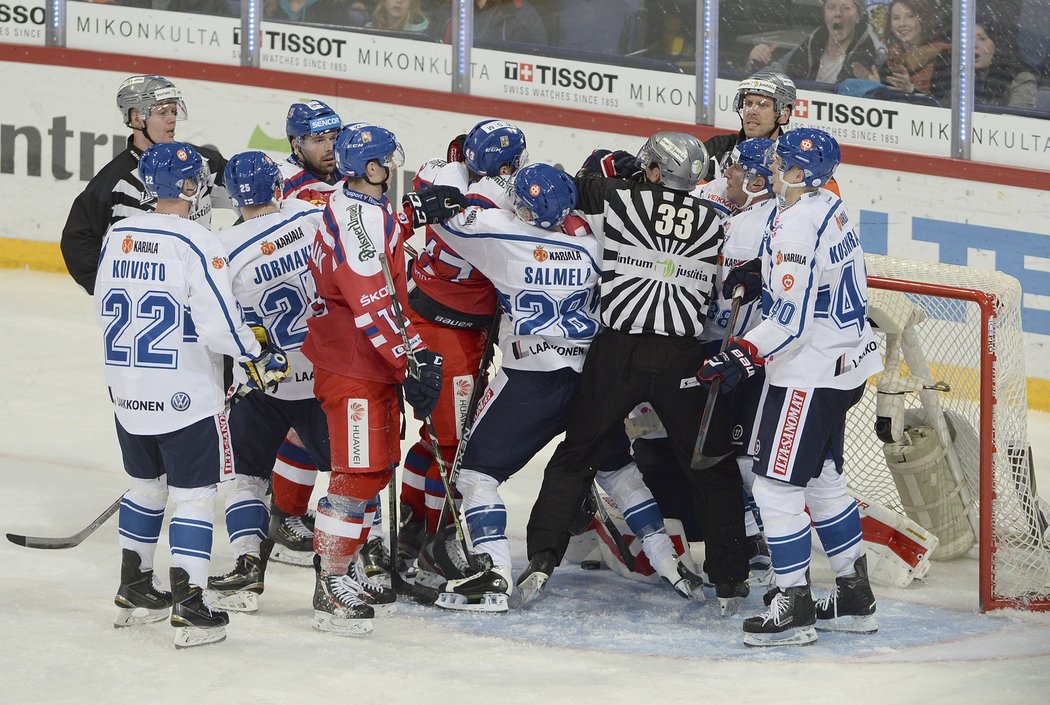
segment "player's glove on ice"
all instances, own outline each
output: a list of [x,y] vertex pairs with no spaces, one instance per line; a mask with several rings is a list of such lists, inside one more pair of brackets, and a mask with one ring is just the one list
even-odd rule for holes
[[744,293],[741,304],[746,304],[760,297],[762,290],[762,263],[761,258],[755,258],[732,269],[725,277],[722,287],[722,294],[725,299],[732,299],[734,291],[737,286],[744,286]]
[[455,187],[443,185],[434,185],[420,190],[407,193],[403,200],[403,209],[409,215],[413,228],[440,223],[450,219],[469,205],[461,192]]
[[741,338],[733,338],[725,350],[707,360],[696,376],[699,381],[706,386],[716,380],[720,380],[720,393],[727,393],[737,386],[741,381],[751,378],[757,373],[757,369],[764,364],[764,359],[759,355],[754,345],[745,339]]
[[248,378],[248,386],[261,391],[276,390],[278,383],[286,378],[289,373],[290,366],[288,357],[283,350],[270,342],[268,331],[262,326],[251,324],[250,328],[260,344],[262,349],[259,355],[241,364]]
[[416,418],[421,420],[430,415],[436,406],[442,387],[442,357],[433,351],[428,350],[416,351],[417,369],[417,377],[407,376],[403,383],[403,390],[405,399],[412,408]]

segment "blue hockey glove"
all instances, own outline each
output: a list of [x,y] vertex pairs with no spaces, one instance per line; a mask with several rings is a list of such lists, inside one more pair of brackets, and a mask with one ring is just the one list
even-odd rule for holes
[[422,350],[415,353],[417,362],[417,377],[407,376],[403,383],[403,390],[405,399],[412,408],[416,418],[422,420],[431,414],[436,406],[442,387],[442,357],[430,350]]
[[725,277],[722,287],[723,297],[728,300],[733,298],[733,293],[737,286],[744,286],[744,293],[741,303],[746,304],[760,297],[762,290],[762,263],[761,258],[755,258],[732,269]]
[[442,185],[436,185],[407,193],[403,200],[403,209],[409,215],[413,228],[440,223],[450,219],[468,206],[468,202],[461,192],[455,187]]
[[275,391],[279,382],[285,379],[289,373],[290,369],[289,359],[283,350],[270,342],[268,331],[263,326],[251,325],[250,328],[263,349],[257,357],[241,363],[248,378],[247,385],[261,391]]
[[764,364],[764,359],[758,355],[758,351],[752,343],[742,338],[733,338],[724,351],[708,359],[696,375],[698,380],[707,387],[716,380],[720,380],[720,393],[727,393],[736,387],[741,381],[751,378],[757,373],[757,369]]

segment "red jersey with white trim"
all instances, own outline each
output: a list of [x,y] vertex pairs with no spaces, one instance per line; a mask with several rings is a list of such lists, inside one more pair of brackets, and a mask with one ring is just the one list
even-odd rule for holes
[[[412,278],[415,290],[411,299],[413,307],[421,316],[441,324],[459,328],[485,328],[496,307],[495,290],[491,282],[444,241],[428,226],[425,232],[425,245],[413,263]],[[485,208],[500,208],[511,210],[511,202],[507,189],[507,180],[501,177],[484,177],[468,187],[468,171],[463,163],[435,159],[422,164],[412,183],[417,190],[433,184],[454,186],[464,193],[469,203]]]
[[326,181],[310,170],[305,167],[293,156],[289,156],[285,161],[279,164],[280,173],[284,181],[281,198],[285,200],[295,198],[301,198],[323,208],[324,202],[317,202],[318,198],[325,199],[333,192],[339,189],[341,183],[341,179],[335,179],[331,182]]
[[[386,252],[401,308],[407,305],[406,270],[401,223],[385,195],[378,200],[344,187],[332,195],[315,238],[310,266],[317,287],[316,314],[308,321],[309,329],[302,351],[316,366],[343,376],[388,383],[401,383],[406,371],[405,350],[378,255]],[[412,349],[424,347],[411,323],[405,321]]]

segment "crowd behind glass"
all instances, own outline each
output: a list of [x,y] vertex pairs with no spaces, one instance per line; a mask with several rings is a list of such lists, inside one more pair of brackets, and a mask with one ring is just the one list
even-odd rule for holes
[[[736,80],[767,66],[785,72],[803,88],[934,105],[949,105],[951,89],[952,0],[720,0],[719,76]],[[523,51],[536,50],[550,56],[606,63],[629,62],[644,68],[694,72],[696,0],[475,0],[474,45]],[[975,37],[975,100],[978,110],[1050,111],[1050,0],[979,0]],[[429,41],[450,41],[452,0],[264,0],[264,19],[389,33]],[[106,4],[239,17],[240,0],[97,0]]]

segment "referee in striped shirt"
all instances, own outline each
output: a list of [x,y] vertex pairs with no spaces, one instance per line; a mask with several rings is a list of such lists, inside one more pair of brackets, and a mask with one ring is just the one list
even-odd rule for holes
[[[126,149],[99,171],[73,203],[61,236],[61,249],[68,270],[75,281],[89,293],[93,295],[99,258],[104,236],[111,225],[126,217],[155,210],[156,197],[145,190],[137,173],[140,155],[153,144],[174,141],[176,121],[187,117],[186,105],[178,88],[166,78],[156,75],[140,75],[127,78],[118,89],[116,101],[124,122],[132,131]],[[198,200],[191,207],[189,218],[206,227],[210,227],[213,187],[220,184],[226,161],[219,152],[211,148],[194,146],[208,164],[212,176]]]
[[[706,319],[714,283],[723,230],[718,216],[704,201],[688,194],[709,165],[705,148],[695,137],[683,133],[659,132],[648,139],[633,168],[642,170],[639,179],[607,178],[586,168],[577,175],[578,206],[584,213],[604,220],[602,276],[600,287],[602,329],[589,349],[565,438],[547,465],[542,486],[529,520],[527,542],[530,565],[518,579],[525,600],[535,595],[563,556],[569,539],[567,530],[595,476],[596,467],[612,437],[623,432],[623,420],[638,403],[649,401],[665,426],[676,457],[691,482],[694,505],[703,529],[706,548],[705,569],[721,595],[746,587],[748,571],[741,478],[732,455],[714,467],[699,471],[689,469],[706,395],[695,376],[706,358],[698,336]],[[711,456],[729,453],[730,432],[714,418],[704,454]],[[609,173],[611,156],[602,161]]]

